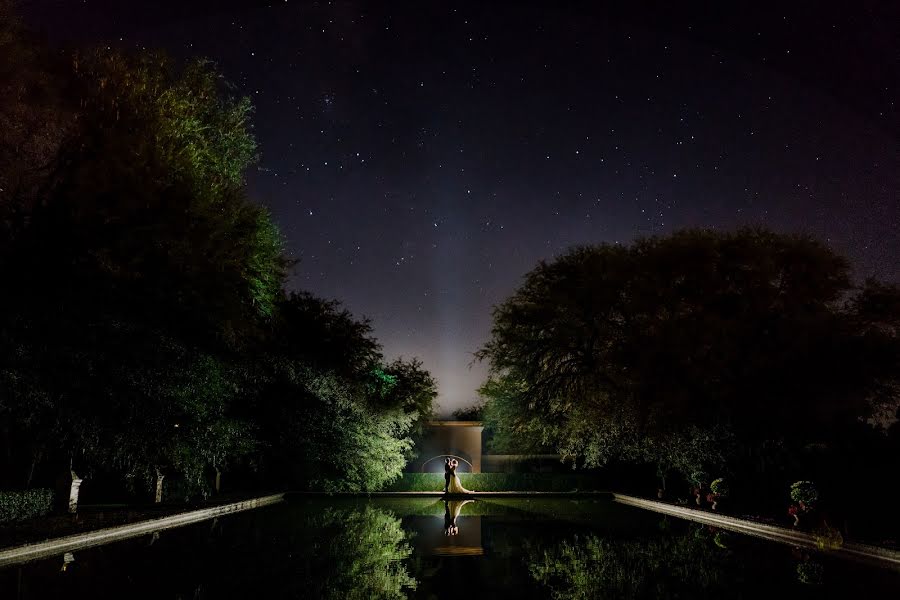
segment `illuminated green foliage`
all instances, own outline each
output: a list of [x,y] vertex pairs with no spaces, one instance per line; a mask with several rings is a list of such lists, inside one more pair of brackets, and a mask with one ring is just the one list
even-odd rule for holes
[[322,489],[336,491],[374,491],[396,479],[412,453],[412,438],[420,422],[431,415],[431,405],[436,393],[434,381],[418,361],[383,363],[378,344],[371,336],[371,326],[367,320],[357,320],[336,302],[323,300],[308,294],[291,294],[279,304],[273,338],[267,344],[265,383],[254,401],[254,409],[264,450],[261,459],[263,478],[276,484],[308,489]]
[[164,145],[161,150],[167,163],[179,166],[198,183],[198,192],[214,197],[226,190],[242,185],[245,171],[256,159],[256,144],[251,132],[252,105],[247,97],[237,99],[221,94],[230,88],[210,62],[198,60],[189,64],[174,84],[156,98],[156,108],[161,124],[158,138]]
[[381,368],[375,368],[373,371],[373,376],[383,385],[389,389],[393,387],[396,383],[396,377],[388,374]]
[[388,374],[379,366],[371,370],[367,393],[374,398],[384,398],[389,395],[397,383],[397,378]]
[[727,497],[730,493],[730,488],[726,479],[722,478],[716,478],[710,485],[710,490],[712,493],[722,497]]
[[727,592],[735,575],[733,563],[727,561],[728,551],[707,536],[671,533],[661,537],[635,540],[605,539],[592,535],[577,535],[548,549],[532,549],[529,554],[530,572],[536,582],[546,587],[548,596],[556,600],[584,600],[596,598],[679,598],[696,594],[699,590],[705,595]]
[[525,411],[521,410],[520,400],[527,389],[527,383],[511,371],[509,372],[492,374],[478,390],[479,395],[484,401],[481,411],[485,429],[487,447],[490,452],[501,454],[531,454],[544,453],[556,443],[555,427],[549,422],[540,423]]
[[375,491],[399,477],[412,444],[408,434],[414,417],[400,409],[386,410],[373,410],[370,403],[353,395],[353,387],[327,376],[304,374],[302,380],[305,391],[313,403],[300,429],[303,439],[301,443],[302,457],[315,462],[308,468],[310,488],[331,491]]
[[[285,265],[281,237],[267,212],[245,198],[243,174],[256,158],[256,145],[248,122],[251,112],[248,100],[230,96],[228,87],[209,62],[195,61],[180,70],[163,56],[150,53],[131,56],[104,49],[73,55],[73,93],[79,109],[80,134],[72,142],[78,147],[62,149],[76,157],[60,181],[55,211],[83,230],[105,227],[116,244],[94,248],[89,238],[83,251],[95,257],[96,267],[139,286],[156,300],[181,313],[193,313],[198,322],[226,328],[218,334],[240,335],[258,319],[271,319],[282,292]],[[157,290],[175,285],[184,288],[175,301]]]
[[307,526],[315,532],[316,540],[301,550],[312,563],[310,571],[318,574],[313,580],[302,579],[314,587],[302,590],[304,596],[340,600],[402,600],[417,587],[417,580],[409,574],[407,563],[412,554],[408,535],[404,530],[399,519],[390,512],[369,506],[353,510],[328,509],[322,514],[311,517]]
[[129,353],[136,361],[120,359],[109,369],[116,379],[107,382],[108,387],[115,385],[116,398],[112,404],[103,407],[104,412],[94,415],[103,423],[104,440],[95,457],[100,465],[122,474],[136,489],[151,489],[157,472],[181,479],[180,488],[185,495],[208,494],[207,468],[223,469],[255,449],[256,443],[252,435],[253,425],[228,414],[229,407],[235,400],[237,390],[234,375],[218,358],[189,350],[169,340],[155,340],[156,354],[151,361]]
[[433,404],[438,394],[436,382],[429,372],[423,368],[422,362],[417,359],[407,361],[401,358],[383,366],[383,374],[392,382],[386,393],[381,395],[381,405],[387,408],[399,409],[413,416],[412,434],[417,436],[423,431],[424,423],[433,417]]
[[272,479],[301,488],[334,491],[375,491],[399,477],[413,444],[409,436],[416,414],[399,407],[384,407],[368,395],[366,382],[342,377],[336,374],[317,371],[298,363],[283,363],[276,377],[277,386],[265,393],[259,416],[264,424],[261,434],[268,447],[268,471]]
[[813,482],[809,481],[797,481],[790,485],[790,497],[792,501],[799,503],[803,503],[806,507],[810,508],[819,500],[819,492]]

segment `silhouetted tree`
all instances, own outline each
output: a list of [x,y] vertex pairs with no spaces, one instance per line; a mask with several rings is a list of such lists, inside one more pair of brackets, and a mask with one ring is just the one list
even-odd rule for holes
[[469,406],[457,409],[453,411],[452,416],[455,420],[466,421],[479,421],[483,418],[484,408],[484,404],[474,404]]
[[275,326],[273,351],[282,356],[296,360],[326,371],[334,371],[346,377],[360,377],[369,372],[381,361],[380,346],[372,333],[371,322],[367,319],[357,319],[337,301],[325,300],[304,292],[295,292],[288,295],[278,306],[278,315]]
[[522,286],[495,310],[491,339],[477,355],[491,364],[491,378],[482,390],[499,421],[498,430],[556,445],[562,453],[592,466],[614,459],[657,463],[662,473],[671,467],[684,473],[705,463],[722,465],[733,437],[750,446],[774,439],[798,445],[831,438],[838,429],[872,413],[873,400],[897,382],[897,336],[880,326],[865,325],[881,307],[880,324],[896,318],[896,308],[887,308],[896,289],[872,283],[859,293],[850,281],[847,261],[813,239],[747,229],[732,233],[692,230],[663,237],[637,240],[632,246],[604,245],[576,248],[528,273]]

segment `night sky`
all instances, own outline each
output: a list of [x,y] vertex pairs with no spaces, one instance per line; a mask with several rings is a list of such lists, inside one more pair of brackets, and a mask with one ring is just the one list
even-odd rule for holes
[[746,224],[814,234],[851,258],[858,276],[900,281],[900,127],[896,103],[900,73],[897,2],[782,2],[771,10],[763,3],[710,2],[696,11],[679,2],[644,4],[493,2],[297,2],[26,0],[27,21],[57,44],[97,44],[164,49],[177,58],[199,55],[212,59],[241,93],[252,96],[261,161],[248,180],[251,196],[271,209],[295,258],[291,286],[342,301],[355,315],[371,317],[387,358],[419,356],[438,379],[444,413],[472,403],[486,370],[470,365],[473,353],[489,335],[491,307],[506,298],[534,265],[580,243],[619,242],[690,226],[729,228]]

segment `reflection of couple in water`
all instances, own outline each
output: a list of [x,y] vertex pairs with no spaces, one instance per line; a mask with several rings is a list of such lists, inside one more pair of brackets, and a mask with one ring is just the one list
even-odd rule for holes
[[444,494],[469,494],[473,492],[463,487],[459,477],[456,472],[459,465],[458,459],[447,457],[445,460],[445,481]]
[[459,532],[459,528],[457,524],[457,519],[460,514],[462,506],[470,502],[474,501],[470,499],[465,500],[455,500],[445,501],[444,527],[443,531],[445,536],[456,536]]
[[[472,492],[463,487],[456,471],[459,465],[459,461],[455,458],[447,457],[444,464],[445,470],[445,482],[444,493],[451,495],[471,494]],[[445,500],[444,531],[444,535],[449,536],[453,536],[459,534],[459,528],[457,524],[457,519],[460,513],[462,506],[473,500]]]

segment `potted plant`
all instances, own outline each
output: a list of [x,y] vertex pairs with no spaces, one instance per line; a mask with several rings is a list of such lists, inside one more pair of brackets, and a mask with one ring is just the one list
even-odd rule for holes
[[799,524],[799,508],[795,505],[790,505],[787,512],[794,520],[794,525],[796,528]]
[[818,491],[813,483],[809,481],[797,481],[790,486],[790,497],[793,503],[788,510],[788,514],[794,518],[794,527],[799,526],[801,516],[811,512],[819,497]]
[[707,496],[707,501],[710,502],[712,510],[716,510],[718,502],[725,498],[729,495],[729,489],[727,481],[723,478],[718,478],[710,483],[710,492]]
[[817,545],[820,550],[835,550],[841,548],[843,544],[843,536],[839,530],[831,526],[825,521],[813,532]]
[[692,494],[695,498],[696,505],[700,506],[702,502],[703,494],[704,489],[708,483],[709,479],[709,475],[705,472],[701,471],[696,471],[691,474],[690,479],[692,486]]

